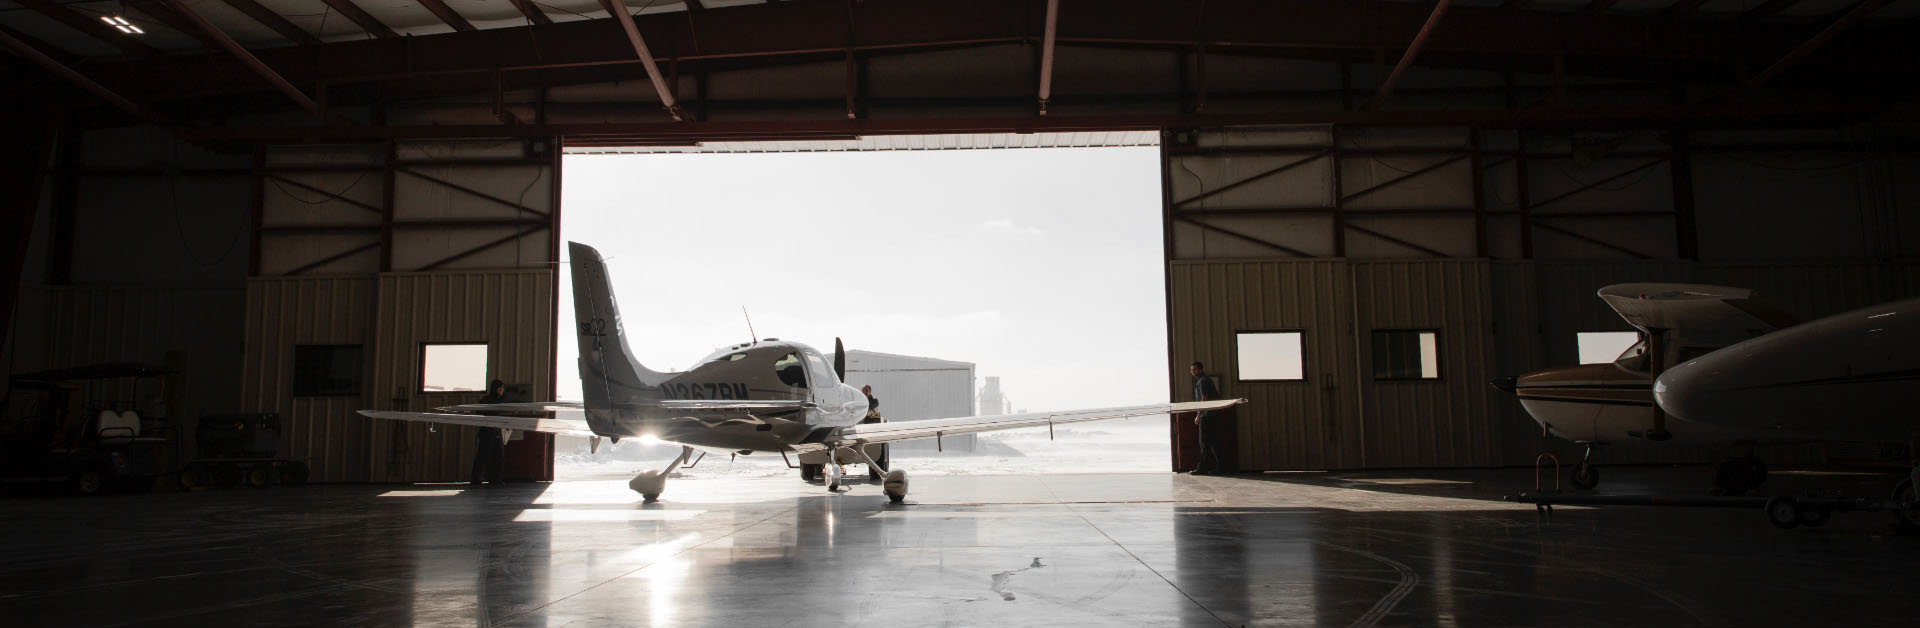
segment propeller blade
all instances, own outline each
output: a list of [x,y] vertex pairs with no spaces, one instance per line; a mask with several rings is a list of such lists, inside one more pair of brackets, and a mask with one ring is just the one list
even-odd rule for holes
[[836,337],[835,352],[833,366],[836,374],[839,379],[844,382],[846,374],[846,353],[841,339]]

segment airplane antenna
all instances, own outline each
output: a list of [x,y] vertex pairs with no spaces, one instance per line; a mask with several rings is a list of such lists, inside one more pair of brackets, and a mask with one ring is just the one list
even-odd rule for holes
[[749,315],[747,309],[743,304],[742,308],[743,316],[746,320],[746,323],[749,328],[750,340],[750,344],[758,344],[757,336],[751,323],[750,313]]

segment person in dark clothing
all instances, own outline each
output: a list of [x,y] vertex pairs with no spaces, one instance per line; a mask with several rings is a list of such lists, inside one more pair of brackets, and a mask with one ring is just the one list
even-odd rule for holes
[[[1217,411],[1198,412],[1193,420],[1198,427],[1198,437],[1200,449],[1200,457],[1195,469],[1189,474],[1198,475],[1218,474],[1226,471],[1219,453],[1219,447],[1225,433],[1232,428],[1227,417]],[[1190,364],[1190,373],[1193,378],[1192,388],[1194,401],[1208,401],[1220,398],[1220,392],[1211,377],[1206,374],[1202,363],[1197,361]]]
[[865,396],[868,403],[868,409],[863,421],[863,423],[879,422],[881,416],[878,409],[879,405],[879,401],[872,395],[872,388],[870,385],[862,386],[862,392]]
[[[493,485],[501,485],[504,468],[504,433],[500,428],[482,427],[478,429],[477,448],[469,484],[477,486],[484,481]],[[504,382],[496,379],[489,384],[489,392],[476,403],[484,404],[504,402],[506,389]]]

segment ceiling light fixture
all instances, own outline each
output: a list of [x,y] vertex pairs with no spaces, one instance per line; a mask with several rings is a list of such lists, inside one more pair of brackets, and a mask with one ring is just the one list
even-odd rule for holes
[[118,15],[111,16],[101,16],[101,20],[110,26],[115,28],[124,34],[134,35],[139,34],[144,34],[143,30],[137,26],[132,24],[126,19]]

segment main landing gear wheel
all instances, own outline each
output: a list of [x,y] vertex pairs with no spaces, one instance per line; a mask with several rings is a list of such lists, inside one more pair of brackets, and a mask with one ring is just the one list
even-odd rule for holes
[[643,499],[644,503],[657,503],[659,496],[656,492],[652,494],[643,494]]
[[822,469],[823,465],[818,464],[800,463],[800,473],[803,481],[809,482],[820,481],[822,474]]
[[1765,510],[1770,523],[1782,529],[1791,529],[1803,523],[1803,510],[1794,498],[1781,496],[1769,499],[1765,505]]
[[1568,479],[1573,486],[1585,490],[1590,490],[1596,487],[1599,480],[1597,470],[1593,465],[1583,462],[1570,469]]
[[906,474],[903,470],[894,469],[886,472],[883,490],[893,505],[903,503],[908,491],[908,482]]
[[1815,506],[1803,506],[1799,514],[1799,521],[1800,525],[1812,528],[1821,527],[1828,523],[1832,516],[1832,511],[1827,508]]

